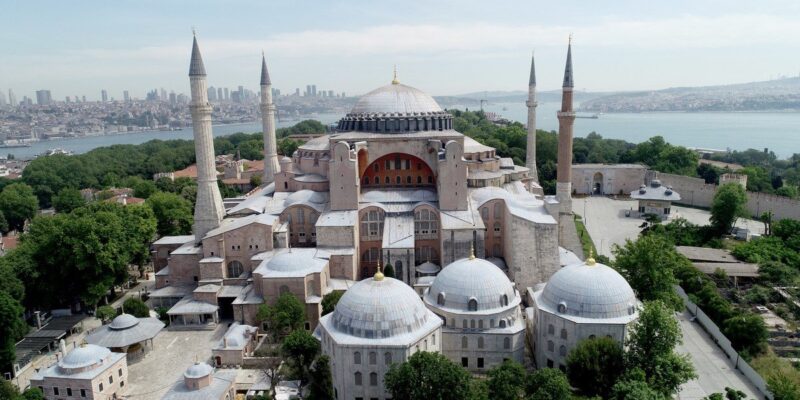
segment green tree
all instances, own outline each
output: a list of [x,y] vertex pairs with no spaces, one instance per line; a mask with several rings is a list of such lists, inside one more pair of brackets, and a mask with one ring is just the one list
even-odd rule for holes
[[298,329],[290,333],[282,342],[281,349],[284,354],[299,371],[302,382],[307,382],[310,367],[316,357],[320,351],[320,342],[315,338],[306,330]]
[[747,198],[746,193],[742,186],[736,183],[726,183],[718,188],[713,198],[710,211],[711,213],[710,221],[712,226],[717,234],[721,235],[729,233],[737,218],[746,216],[746,211],[745,206],[747,202]]
[[490,399],[501,400],[517,400],[524,396],[526,380],[526,371],[522,365],[512,360],[505,360],[503,363],[489,370],[487,383],[488,395]]
[[559,370],[551,368],[543,368],[536,371],[529,376],[525,392],[525,400],[568,400],[572,398],[571,389],[565,374]]
[[55,195],[52,199],[52,204],[56,212],[63,213],[68,213],[77,208],[84,206],[86,202],[81,194],[81,192],[76,189],[70,188],[64,188]]
[[155,182],[151,180],[141,180],[135,183],[132,188],[134,189],[133,196],[144,199],[148,199],[151,195],[157,192],[157,188]]
[[22,319],[23,312],[23,308],[17,299],[13,298],[6,292],[0,292],[0,319],[3,323],[0,326],[0,371],[5,372],[12,371],[12,367],[15,360],[15,343],[23,337],[28,332],[28,327]]
[[23,400],[45,400],[44,394],[42,392],[39,388],[29,388],[23,392],[22,397]]
[[344,291],[339,290],[335,290],[323,296],[322,301],[322,316],[326,315],[334,311],[336,305],[344,293]]
[[774,261],[769,261],[759,265],[758,271],[759,280],[763,282],[770,283],[780,286],[792,286],[798,277],[798,273],[797,269],[790,267],[782,262]]
[[674,291],[674,285],[678,283],[674,274],[677,269],[691,265],[688,260],[677,252],[673,244],[660,235],[645,235],[634,241],[627,240],[624,246],[615,245],[612,251],[616,258],[614,265],[621,273],[636,292],[638,298],[644,301],[651,300],[662,300],[676,310],[681,309],[683,305],[682,301]]
[[643,373],[641,376],[634,378],[620,379],[613,387],[609,399],[616,400],[666,400],[669,399],[661,393],[652,388],[643,380],[644,378]]
[[643,372],[645,380],[650,387],[665,396],[672,396],[682,384],[697,376],[687,355],[679,355],[673,351],[675,346],[681,342],[681,332],[672,307],[659,300],[645,302],[637,321],[633,326],[628,342],[628,350],[626,354],[626,364],[628,369],[637,369]]
[[420,351],[409,357],[406,362],[392,365],[386,374],[384,380],[386,390],[391,393],[393,399],[398,400],[431,399],[444,400],[460,400],[469,397],[471,376],[466,370],[450,361],[442,354]]
[[278,140],[278,153],[284,156],[291,157],[301,143],[301,142],[293,140],[288,138]]
[[322,400],[333,399],[335,398],[329,357],[326,355],[320,355],[314,363],[314,364],[310,374],[310,400]]
[[571,385],[587,396],[600,396],[606,399],[610,394],[612,388],[624,370],[624,356],[622,348],[615,340],[606,337],[583,340],[569,354],[567,358],[567,376]]
[[726,337],[731,341],[731,345],[735,348],[745,357],[758,355],[764,352],[767,346],[768,331],[763,320],[760,316],[750,312],[739,312],[737,315],[725,320],[722,330]]
[[784,185],[776,190],[775,193],[777,195],[787,197],[793,199],[797,199],[800,195],[798,192],[798,188],[795,186],[786,186]]
[[0,233],[4,234],[9,232],[9,225],[4,215],[0,211]]
[[105,305],[97,308],[95,312],[95,317],[101,320],[101,322],[106,322],[111,320],[117,316],[117,310],[111,306]]
[[271,334],[274,339],[291,331],[301,328],[305,320],[305,311],[304,304],[300,302],[295,295],[287,292],[279,296],[279,297],[274,305],[264,304],[260,305],[256,318],[261,323],[266,323]]
[[262,177],[259,175],[255,175],[255,174],[251,176],[250,181],[250,185],[253,187],[257,187],[261,186],[262,182]]
[[124,312],[138,318],[150,317],[150,309],[142,300],[132,297],[126,299],[123,303]]
[[767,378],[767,388],[773,395],[773,400],[800,400],[800,387],[784,374],[777,374]]
[[2,212],[6,219],[10,228],[16,230],[21,231],[26,221],[33,218],[38,208],[38,200],[30,186],[21,183],[16,183],[6,186],[0,194],[0,212]]
[[156,192],[147,199],[146,203],[152,210],[157,222],[157,231],[159,235],[164,236],[185,235],[191,232],[193,221],[193,215],[191,202],[174,193],[162,192]]

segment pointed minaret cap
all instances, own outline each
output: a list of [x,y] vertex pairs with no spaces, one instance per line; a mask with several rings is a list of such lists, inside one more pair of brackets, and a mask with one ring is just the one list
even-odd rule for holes
[[196,35],[193,34],[193,45],[191,57],[189,76],[206,76],[206,72],[204,66],[202,58],[196,38]]
[[532,52],[531,62],[530,73],[529,82],[529,86],[536,86],[536,79],[535,68],[534,55]]
[[260,85],[263,86],[267,85],[271,85],[271,82],[265,59],[265,56],[263,50],[262,53],[262,63],[261,76]]
[[562,87],[568,88],[566,87],[572,88],[574,87],[573,74],[572,62],[571,57],[571,47],[572,35],[570,35],[569,40],[568,51],[565,69],[563,83]]

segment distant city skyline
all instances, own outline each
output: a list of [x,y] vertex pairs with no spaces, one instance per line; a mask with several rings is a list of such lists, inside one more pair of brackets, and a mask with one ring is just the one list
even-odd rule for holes
[[800,47],[800,3],[781,0],[760,2],[708,0],[645,4],[632,0],[599,3],[505,2],[490,5],[474,0],[429,2],[397,1],[294,2],[278,4],[253,1],[238,1],[222,4],[205,0],[166,2],[145,1],[132,4],[99,2],[53,3],[45,7],[21,2],[8,7],[4,60],[0,67],[0,91],[12,90],[19,97],[35,97],[36,90],[49,89],[55,99],[85,95],[90,100],[99,98],[101,89],[107,90],[110,98],[121,100],[126,89],[132,98],[142,99],[153,88],[168,88],[178,93],[188,93],[187,76],[192,26],[197,28],[211,86],[257,90],[261,50],[265,50],[274,86],[287,95],[314,83],[317,88],[356,95],[391,81],[392,65],[398,64],[400,81],[437,95],[453,95],[488,90],[525,90],[530,53],[535,48],[540,91],[559,88],[567,36],[573,32],[576,89],[592,91],[639,90],[749,82],[799,74],[800,62],[796,56]]

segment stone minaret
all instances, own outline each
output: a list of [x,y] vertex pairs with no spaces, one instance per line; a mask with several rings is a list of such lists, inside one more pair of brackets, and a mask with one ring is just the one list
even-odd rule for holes
[[200,242],[207,232],[218,227],[225,213],[217,181],[217,172],[215,166],[215,156],[213,140],[211,118],[212,108],[208,100],[207,91],[206,73],[197,41],[195,36],[193,43],[189,75],[191,87],[191,102],[189,106],[191,111],[196,155],[197,173],[197,190],[193,229],[196,241]]
[[266,185],[274,182],[275,174],[279,172],[279,161],[277,155],[275,116],[276,107],[273,102],[272,93],[271,82],[264,56],[262,52],[262,65],[260,85],[261,89],[261,100],[260,105],[262,117],[262,126],[264,146],[264,167],[262,183]]
[[575,114],[573,110],[573,90],[574,86],[571,53],[571,36],[570,38],[562,88],[562,103],[561,110],[557,112],[557,116],[559,123],[558,146],[557,169],[557,185],[556,190],[557,198],[560,204],[560,212],[563,214],[572,214],[571,199],[571,172],[573,141],[573,127],[575,118]]
[[536,100],[536,83],[534,58],[532,54],[528,91],[528,99],[526,103],[528,109],[527,122],[527,142],[526,167],[530,170],[529,175],[534,181],[538,183],[538,175],[536,163],[536,108],[538,104]]

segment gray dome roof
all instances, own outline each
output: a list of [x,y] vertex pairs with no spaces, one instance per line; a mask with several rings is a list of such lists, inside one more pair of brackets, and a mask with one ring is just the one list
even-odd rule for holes
[[139,320],[135,317],[129,314],[123,313],[113,319],[109,326],[112,330],[121,330],[130,328],[139,324]]
[[[471,299],[475,299],[478,311],[502,308],[514,302],[516,295],[514,286],[503,271],[491,262],[477,258],[472,259],[467,258],[456,261],[448,265],[437,275],[425,296],[425,302],[436,307],[461,311],[469,311],[468,303]],[[444,305],[438,305],[438,297],[440,293],[444,293]],[[507,302],[502,301],[504,296]]]
[[69,353],[58,363],[59,367],[67,370],[85,368],[99,363],[111,354],[110,350],[106,348],[91,344],[86,344],[73,350]]
[[435,113],[442,112],[441,108],[438,104],[430,95],[412,87],[400,84],[390,84],[376,89],[362,96],[357,102],[349,114],[371,114],[398,113],[404,115],[416,113]]
[[275,271],[287,272],[306,269],[307,267],[305,264],[306,258],[297,254],[295,254],[291,251],[287,251],[278,254],[268,261],[268,268]]
[[382,280],[377,280],[370,278],[360,281],[347,290],[336,305],[332,318],[333,326],[338,330],[353,336],[365,338],[384,338],[411,333],[423,328],[428,318],[429,312],[417,294],[412,288],[401,281],[387,277]]
[[213,372],[213,368],[206,363],[195,363],[186,370],[183,377],[190,378],[199,378],[207,376]]
[[588,265],[582,262],[563,267],[554,274],[546,284],[542,292],[541,298],[545,305],[561,314],[585,318],[600,319],[627,317],[634,314],[638,303],[633,290],[626,280],[615,270],[602,264]]

